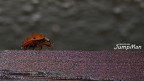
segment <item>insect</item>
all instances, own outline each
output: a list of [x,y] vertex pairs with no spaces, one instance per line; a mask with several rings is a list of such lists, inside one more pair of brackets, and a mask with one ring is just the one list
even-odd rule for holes
[[33,49],[33,50],[37,47],[39,47],[41,50],[43,45],[44,45],[50,48],[54,47],[53,46],[52,42],[47,38],[41,34],[33,34],[29,36],[22,42],[22,43],[21,49]]

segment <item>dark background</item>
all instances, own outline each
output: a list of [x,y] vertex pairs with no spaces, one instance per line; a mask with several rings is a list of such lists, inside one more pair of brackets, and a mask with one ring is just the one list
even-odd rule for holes
[[114,48],[117,43],[132,43],[138,45],[144,45],[144,36],[143,38],[144,30],[144,1],[142,0],[0,0],[0,49],[2,50],[9,49],[11,50],[16,49],[20,49],[21,45],[21,42],[29,35],[33,33],[41,33],[47,37],[53,42],[54,42],[54,49],[57,50],[105,50],[110,49],[108,50],[113,50],[113,46]]

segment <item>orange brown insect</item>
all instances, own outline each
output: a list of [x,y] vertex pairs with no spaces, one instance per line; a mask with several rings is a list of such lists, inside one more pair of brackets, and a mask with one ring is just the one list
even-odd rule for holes
[[41,34],[33,34],[29,36],[28,36],[22,43],[21,49],[35,49],[36,47],[40,47],[41,50],[43,45],[44,47],[44,45],[50,48],[54,47],[53,46],[52,42],[47,38]]

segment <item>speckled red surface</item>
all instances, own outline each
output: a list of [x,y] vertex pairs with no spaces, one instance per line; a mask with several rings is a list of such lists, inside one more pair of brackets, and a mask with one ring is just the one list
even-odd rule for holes
[[38,51],[39,50],[31,51],[28,50],[24,51],[23,50],[19,51],[6,50],[4,51],[0,51],[0,59],[1,63],[0,65],[0,69],[4,69],[20,71],[44,71],[57,73],[58,75],[70,77],[79,76],[89,76],[92,78],[97,79],[106,78],[122,80],[129,81],[144,81],[144,52],[142,51],[138,52],[140,51],[48,51],[44,50]]

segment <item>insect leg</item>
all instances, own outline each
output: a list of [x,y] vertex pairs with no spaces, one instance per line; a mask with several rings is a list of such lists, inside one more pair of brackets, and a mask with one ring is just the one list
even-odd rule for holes
[[35,47],[35,46],[33,46],[32,48],[34,51]]

